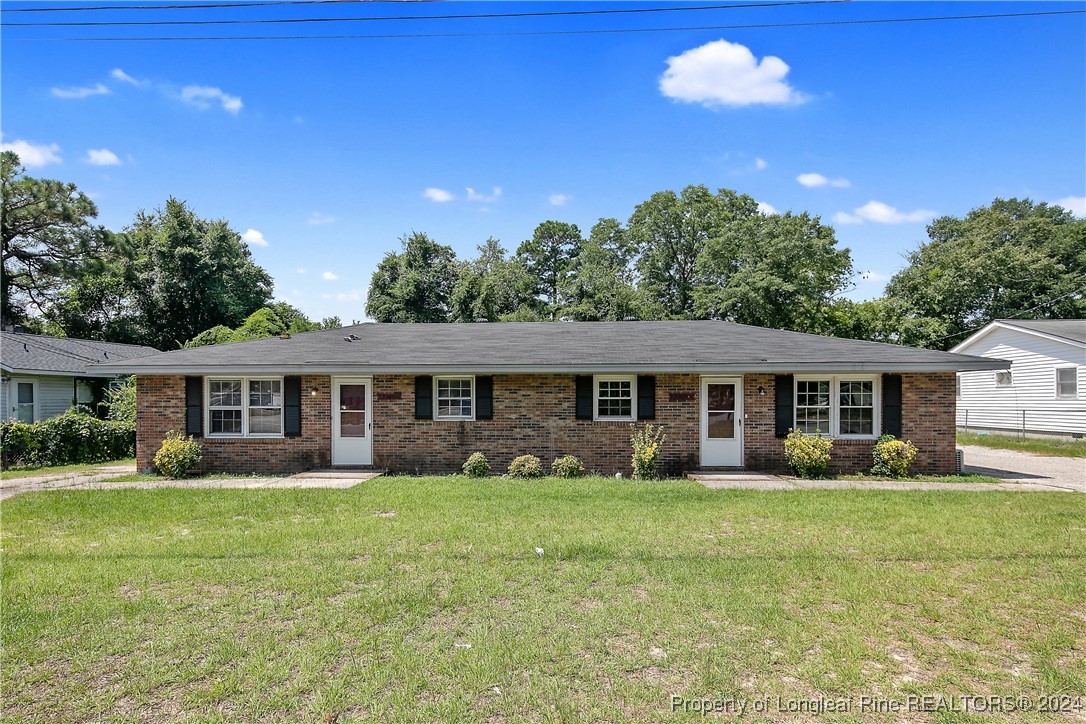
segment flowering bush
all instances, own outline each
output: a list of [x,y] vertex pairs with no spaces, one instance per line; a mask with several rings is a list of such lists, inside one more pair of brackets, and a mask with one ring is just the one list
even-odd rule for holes
[[160,473],[170,478],[181,478],[196,466],[202,458],[202,446],[191,437],[187,437],[177,431],[169,431],[154,459],[154,464]]
[[462,467],[463,472],[470,477],[478,478],[485,477],[490,473],[490,465],[483,453],[479,452],[474,452],[468,458]]
[[808,435],[797,429],[791,429],[784,442],[786,463],[794,474],[803,478],[817,478],[824,475],[829,465],[833,440],[820,434]]
[[539,458],[533,455],[524,455],[516,458],[512,461],[508,469],[508,476],[515,478],[531,478],[542,477],[544,473],[544,469],[542,463]]
[[567,455],[560,458],[555,459],[552,465],[552,474],[557,477],[568,478],[573,478],[582,476],[585,473],[584,466],[579,459],[571,455]]
[[916,456],[918,449],[909,441],[898,440],[892,435],[883,435],[877,441],[873,450],[873,461],[872,474],[896,478],[903,478],[908,476],[909,469]]
[[633,448],[632,462],[633,478],[638,479],[653,479],[657,477],[657,464],[662,445],[666,438],[660,427],[654,427],[651,423],[647,423],[639,430],[636,425],[632,425],[631,443]]

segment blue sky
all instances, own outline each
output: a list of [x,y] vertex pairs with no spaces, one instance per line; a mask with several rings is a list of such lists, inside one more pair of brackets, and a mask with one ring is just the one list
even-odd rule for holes
[[1084,9],[1086,3],[877,2],[605,16],[254,26],[79,28],[16,28],[14,22],[53,21],[388,16],[660,7],[657,3],[503,3],[447,2],[160,11],[4,13],[2,56],[3,145],[21,150],[31,174],[73,181],[98,202],[101,223],[116,230],[175,195],[206,217],[225,218],[249,239],[254,256],[276,279],[276,293],[315,317],[362,318],[368,279],[383,253],[399,249],[398,237],[413,230],[426,232],[467,258],[490,235],[512,250],[546,218],[575,222],[586,232],[599,217],[625,218],[653,192],[698,183],[736,189],[777,210],[811,211],[833,225],[862,273],[849,297],[876,297],[934,214],[960,215],[999,196],[1026,196],[1086,210],[1086,15],[917,23],[554,36],[209,42],[56,42],[44,37],[105,36],[454,33],[726,25]]

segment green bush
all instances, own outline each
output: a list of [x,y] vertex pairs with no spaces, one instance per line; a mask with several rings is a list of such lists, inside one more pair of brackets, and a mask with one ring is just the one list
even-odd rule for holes
[[107,395],[106,404],[108,411],[108,419],[128,424],[134,428],[136,420],[136,379],[133,375],[124,380],[124,384],[110,389]]
[[818,478],[824,476],[829,464],[833,440],[820,434],[808,435],[797,429],[791,429],[785,440],[785,458],[788,466],[793,473],[802,478]]
[[585,470],[584,466],[580,460],[574,456],[567,455],[556,459],[552,462],[552,474],[557,477],[568,478],[575,478],[584,475]]
[[132,457],[135,449],[135,424],[110,420],[100,420],[91,416],[70,411],[64,414],[30,424],[11,420],[0,425],[0,456],[4,469],[19,466],[51,466],[103,462]]
[[654,427],[651,423],[647,423],[639,430],[636,425],[632,425],[631,443],[633,448],[632,463],[633,478],[638,479],[655,479],[657,475],[657,465],[662,445],[666,438],[660,427]]
[[533,455],[523,455],[514,459],[509,466],[508,471],[509,477],[516,478],[535,478],[544,476],[544,468],[539,458]]
[[916,456],[918,449],[909,441],[898,440],[892,435],[883,435],[877,441],[873,449],[873,456],[874,464],[871,472],[875,475],[896,478],[908,477],[909,469]]
[[477,478],[487,477],[490,471],[490,465],[483,453],[479,452],[474,452],[468,458],[462,467],[463,472],[470,477]]
[[169,431],[160,448],[155,455],[154,463],[159,472],[169,478],[180,478],[196,467],[202,458],[202,446],[191,437],[187,437],[178,431]]

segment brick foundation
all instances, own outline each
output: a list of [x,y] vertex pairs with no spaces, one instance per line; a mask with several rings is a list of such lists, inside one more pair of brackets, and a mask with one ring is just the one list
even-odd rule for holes
[[[373,466],[403,472],[457,472],[470,452],[483,451],[495,472],[503,472],[514,456],[531,453],[547,464],[563,454],[577,455],[589,470],[604,474],[629,473],[630,423],[575,420],[575,377],[571,375],[494,375],[493,420],[442,422],[414,419],[414,377],[409,375],[375,375],[373,385]],[[329,376],[302,376],[302,437],[270,439],[206,438],[200,471],[287,473],[331,465],[331,380]],[[955,373],[903,373],[903,436],[920,448],[913,472],[942,475],[953,471],[955,462]],[[667,435],[660,464],[661,472],[671,476],[699,467],[700,379],[697,374],[662,374],[656,376],[656,420]],[[185,398],[183,376],[139,376],[138,381],[137,462],[141,469],[149,466],[168,430],[184,430]],[[773,374],[747,374],[744,378],[744,466],[750,469],[784,472],[783,441],[775,436]],[[833,447],[831,472],[854,472],[871,468],[872,440],[836,440]]]

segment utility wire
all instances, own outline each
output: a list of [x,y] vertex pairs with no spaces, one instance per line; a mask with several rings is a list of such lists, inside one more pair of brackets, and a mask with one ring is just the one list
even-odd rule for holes
[[[1000,318],[1008,320],[1020,319],[1022,316],[1030,313],[1064,299],[1081,293],[1086,292],[1086,285],[1077,289],[1057,297],[1050,299],[1039,304],[1034,307],[1018,313],[1010,317]],[[931,340],[927,343],[932,343],[950,339],[974,332],[988,326],[990,322],[985,324]]]
[[353,35],[346,34],[330,35],[229,36],[125,37],[79,37],[8,38],[13,41],[51,41],[134,42],[232,41],[355,39],[359,40],[378,39],[476,38],[490,37],[578,35],[677,32],[828,26],[841,26],[1013,18],[1086,14],[1086,10],[1067,10],[975,15],[941,16],[805,22],[649,28],[578,30],[485,32],[469,33],[437,33]]
[[225,3],[199,3],[179,5],[122,5],[67,7],[46,7],[0,8],[0,12],[19,13],[95,11],[130,10],[177,10],[200,9],[241,8],[281,6],[326,5],[349,4],[398,3],[417,3],[434,2],[438,0],[269,0],[265,1]]
[[108,26],[184,26],[284,24],[343,22],[441,20],[558,17],[627,14],[640,14],[733,9],[837,4],[853,0],[790,0],[781,2],[739,3],[714,5],[637,8],[508,13],[392,16],[279,18],[203,20],[74,21],[13,23],[4,23],[8,27],[85,27]]

